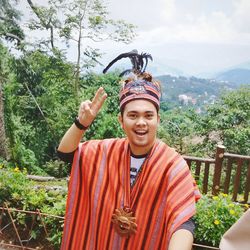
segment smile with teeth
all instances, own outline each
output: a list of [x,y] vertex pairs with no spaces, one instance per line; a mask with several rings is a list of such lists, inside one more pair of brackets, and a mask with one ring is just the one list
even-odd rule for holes
[[148,131],[134,131],[137,135],[142,136],[148,133],[146,132]]

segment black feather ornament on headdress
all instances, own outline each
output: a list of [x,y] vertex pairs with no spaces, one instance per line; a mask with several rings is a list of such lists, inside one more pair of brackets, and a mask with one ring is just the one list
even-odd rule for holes
[[120,74],[120,77],[132,72],[136,74],[140,74],[145,72],[148,63],[148,59],[151,59],[149,60],[153,61],[152,55],[145,53],[138,54],[138,51],[136,50],[132,50],[131,52],[123,53],[118,56],[108,64],[106,68],[103,71],[104,75],[108,70],[109,68],[119,60],[120,60],[123,58],[129,58],[132,64],[132,69],[128,69],[124,71]]

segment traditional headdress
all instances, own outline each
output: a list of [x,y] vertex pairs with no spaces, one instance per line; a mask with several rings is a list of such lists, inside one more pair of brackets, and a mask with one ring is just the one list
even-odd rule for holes
[[153,60],[152,55],[144,53],[138,54],[137,50],[133,50],[133,51],[126,53],[121,54],[109,63],[107,67],[103,71],[104,75],[112,65],[119,60],[123,58],[130,58],[133,68],[124,71],[119,75],[122,76],[129,74],[128,78],[122,82],[122,87],[119,94],[120,102],[120,110],[122,111],[127,103],[133,100],[140,99],[144,99],[149,101],[153,103],[158,111],[160,106],[160,86],[158,82],[152,80],[152,76],[148,73],[145,72],[148,63],[148,59]]

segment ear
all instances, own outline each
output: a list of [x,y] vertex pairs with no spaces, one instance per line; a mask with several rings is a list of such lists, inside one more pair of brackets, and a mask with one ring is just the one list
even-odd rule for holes
[[123,129],[123,119],[121,114],[119,112],[118,119],[118,120],[120,124],[122,129]]
[[160,123],[160,114],[157,114],[157,120],[159,126]]

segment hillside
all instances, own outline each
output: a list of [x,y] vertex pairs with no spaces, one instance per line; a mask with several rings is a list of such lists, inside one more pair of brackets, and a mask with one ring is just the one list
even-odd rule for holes
[[240,68],[236,68],[238,69],[232,69],[218,74],[216,77],[217,80],[228,81],[238,84],[250,84],[250,70],[248,69]]
[[[192,106],[198,109],[203,108],[205,104],[212,104],[221,93],[228,90],[232,90],[238,88],[240,85],[226,81],[210,79],[204,79],[193,77],[188,78],[182,76],[176,77],[168,75],[162,75],[162,76],[155,77],[161,82],[162,86],[162,103],[166,103],[167,109],[176,106]],[[162,108],[164,109],[165,104]]]

